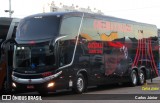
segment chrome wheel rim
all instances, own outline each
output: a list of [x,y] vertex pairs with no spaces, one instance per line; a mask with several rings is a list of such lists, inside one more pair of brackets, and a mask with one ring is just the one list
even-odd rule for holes
[[84,82],[82,78],[78,78],[77,83],[77,89],[81,92],[83,90],[84,86]]
[[144,75],[141,71],[140,76],[140,81],[142,85],[144,82]]
[[135,86],[137,82],[136,74],[134,72],[132,75],[132,81]]

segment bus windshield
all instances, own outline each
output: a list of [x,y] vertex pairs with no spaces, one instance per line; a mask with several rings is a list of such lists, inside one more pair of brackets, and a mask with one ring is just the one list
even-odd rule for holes
[[15,58],[14,59],[14,67],[18,68],[17,67],[23,68],[28,67],[34,68],[46,66],[54,66],[55,64],[55,56],[53,51],[49,50],[49,46],[43,45],[39,46],[35,46],[29,47],[21,46],[15,47],[14,53],[14,57],[17,57]]
[[23,40],[35,40],[46,39],[51,38],[58,34],[59,30],[60,18],[60,16],[36,16],[34,17],[29,17],[22,20],[21,21],[17,29],[16,35],[16,39]]

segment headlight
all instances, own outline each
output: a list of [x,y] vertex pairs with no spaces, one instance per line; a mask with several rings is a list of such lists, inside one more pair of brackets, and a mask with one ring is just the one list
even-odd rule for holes
[[54,84],[54,82],[49,82],[51,83],[48,83],[47,87],[50,88],[50,87],[54,87],[55,82]]

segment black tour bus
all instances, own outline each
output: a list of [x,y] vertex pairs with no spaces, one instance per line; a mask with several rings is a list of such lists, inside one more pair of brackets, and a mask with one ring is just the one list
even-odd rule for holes
[[53,91],[61,89],[71,89],[77,93],[81,93],[85,91],[88,86],[97,85],[101,85],[115,83],[124,82],[128,83],[133,86],[140,85],[144,84],[146,80],[154,78],[158,76],[158,62],[159,57],[158,52],[159,52],[158,48],[157,27],[153,25],[112,17],[102,15],[86,13],[82,12],[54,12],[52,13],[48,13],[38,14],[26,17],[22,19],[17,28],[15,40],[13,62],[12,85],[15,90],[35,90],[42,94],[44,94],[50,91]]
[[11,47],[11,42],[13,43],[14,38],[16,33],[16,28],[18,25],[18,21],[19,23],[20,19],[14,18],[0,17],[0,47],[1,45],[0,50],[0,91],[1,95],[3,92],[3,94],[9,92],[11,92],[11,87],[12,89],[11,82],[12,82],[11,75],[11,70],[13,69],[11,69],[13,61],[12,62],[13,52],[13,46],[11,49],[10,45]]

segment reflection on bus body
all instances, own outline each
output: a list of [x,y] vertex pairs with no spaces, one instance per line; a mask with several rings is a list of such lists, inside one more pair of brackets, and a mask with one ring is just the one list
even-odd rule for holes
[[104,56],[105,64],[105,75],[111,75],[116,72],[118,72],[118,69],[121,64],[121,61],[125,59],[125,55],[123,51],[120,51],[120,49],[114,49],[110,52],[112,53],[107,54],[107,52]]

